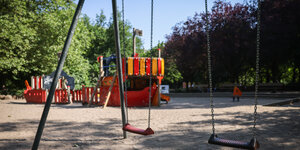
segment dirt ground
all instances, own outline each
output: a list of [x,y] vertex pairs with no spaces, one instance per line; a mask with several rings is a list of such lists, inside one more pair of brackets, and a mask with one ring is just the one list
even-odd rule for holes
[[[225,150],[234,148],[222,147],[208,144],[207,141],[212,131],[209,98],[205,97],[171,97],[171,102],[151,110],[151,127],[156,133],[150,136],[144,136],[128,133],[128,139],[123,139],[121,112],[120,108],[114,107],[109,107],[105,109],[98,107],[88,108],[80,104],[60,105],[52,104],[43,134],[40,142],[39,149],[147,149],[199,149],[208,150],[223,149]],[[267,107],[261,105],[285,100],[285,98],[259,98],[257,130],[258,135],[257,138],[260,143],[262,149],[295,150],[300,148],[300,107]],[[27,104],[25,100],[0,100],[0,149],[31,149],[44,106],[39,104]],[[239,102],[232,102],[231,97],[214,97],[215,105],[215,114],[216,132],[220,137],[225,138],[245,141],[249,141],[252,137],[253,111],[253,98],[241,98]],[[129,123],[140,128],[147,128],[148,108],[129,108]]]

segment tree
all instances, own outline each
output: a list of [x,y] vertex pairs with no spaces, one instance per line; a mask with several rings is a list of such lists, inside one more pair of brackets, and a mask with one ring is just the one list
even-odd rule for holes
[[[289,68],[292,68],[293,76],[292,82],[296,82],[297,73],[298,71],[298,81],[299,83],[300,76],[299,72],[300,68],[299,58],[300,54],[299,51],[300,47],[298,43],[300,42],[299,31],[300,24],[298,20],[299,20],[300,15],[299,11],[300,7],[300,2],[296,0],[286,0],[282,1],[278,0],[265,0],[262,4],[262,26],[261,30],[262,34],[262,64],[266,71],[266,82],[278,83],[282,77],[283,74],[288,71]],[[283,70],[282,68],[287,68]]]
[[[219,1],[215,1],[212,11],[208,16],[211,39],[211,43],[213,76],[215,84],[228,81],[234,82],[238,82],[239,76],[240,76],[246,73],[253,63],[251,62],[256,55],[251,51],[254,49],[255,33],[251,27],[253,26],[253,21],[251,17],[251,11],[249,10],[249,6],[245,5],[237,4],[233,6],[229,3]],[[207,50],[205,25],[206,23],[206,14],[201,13],[199,14],[195,14],[193,18],[189,18],[187,21],[177,24],[173,29],[173,33],[167,37],[166,50],[168,57],[176,62],[176,64],[183,77],[183,80],[187,82],[201,82],[207,83]]]
[[161,57],[164,58],[165,66],[165,73],[163,82],[164,84],[168,84],[174,87],[175,87],[178,82],[182,80],[182,76],[177,67],[175,63],[172,59],[168,58],[168,55],[166,51],[165,50],[165,43],[163,42],[158,42],[158,44],[152,48],[152,49],[145,52],[143,56],[146,57],[158,57],[158,49],[160,49],[161,53]]
[[[1,57],[0,64],[1,77],[3,77],[7,80],[1,80],[1,89],[5,87],[11,91],[23,88],[25,79],[29,80],[31,76],[35,76],[44,74],[48,74],[55,70],[55,67],[57,63],[57,52],[61,51],[75,10],[75,4],[70,1],[59,0],[47,1],[21,1],[14,0],[10,1],[3,1],[3,7],[1,9],[0,23],[2,32],[0,34]],[[73,71],[69,71],[68,68],[78,68],[86,62],[83,57],[74,58],[72,54],[76,53],[80,55],[84,53],[84,49],[89,46],[89,38],[84,36],[88,34],[80,20],[76,31],[82,33],[78,34],[75,33],[68,57],[64,69],[72,76],[76,78]],[[82,68],[82,73],[80,76],[87,73],[88,69]],[[74,60],[69,62],[68,60]]]
[[[87,50],[87,54],[86,52],[85,56],[89,61],[90,67],[90,79],[92,84],[96,83],[97,80],[99,75],[99,65],[96,60],[98,56],[102,56],[107,57],[115,54],[116,50],[115,49],[114,29],[112,17],[107,21],[105,16],[102,10],[101,10],[100,14],[97,14],[96,17],[95,23],[91,23],[90,19],[86,14],[83,18],[85,26],[87,27],[92,34],[93,38],[92,39],[92,45]],[[123,22],[120,17],[120,13],[118,13],[120,37],[121,43],[121,53],[123,56],[124,44],[125,46],[125,54],[127,57],[132,55],[133,50],[132,49],[132,34],[131,30],[132,28],[129,22],[128,21]],[[141,40],[137,36],[137,51],[140,52],[142,44]],[[125,28],[123,31],[123,24],[125,24]],[[123,32],[125,36],[125,39],[123,39]],[[112,72],[114,72],[115,68],[112,68]]]
[[216,81],[219,82],[229,81],[233,83],[238,83],[239,76],[245,74],[250,68],[256,66],[254,65],[255,55],[255,38],[256,32],[251,28],[253,25],[252,15],[250,9],[248,5],[236,4],[233,6],[229,3],[218,1],[213,5],[212,12],[210,15],[211,21],[211,44],[214,60],[214,74],[217,78]]

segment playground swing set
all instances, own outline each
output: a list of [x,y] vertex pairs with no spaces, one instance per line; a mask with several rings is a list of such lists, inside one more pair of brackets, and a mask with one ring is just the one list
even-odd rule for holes
[[[120,51],[120,43],[119,30],[117,16],[117,7],[116,0],[112,0],[113,16],[113,20],[115,32],[114,33],[115,37],[116,53],[115,59],[117,70],[112,79],[111,86],[110,85],[108,96],[115,82],[118,82],[117,86],[119,95],[118,99],[120,100],[119,106],[121,107],[123,130],[123,137],[127,138],[126,131],[137,134],[144,135],[150,135],[155,133],[150,126],[151,106],[153,102],[151,98],[153,95],[151,91],[156,88],[155,82],[153,85],[152,79],[156,79],[159,85],[164,74],[164,61],[160,58],[139,58],[134,52],[134,57],[125,58],[125,49],[124,52],[124,58],[122,59]],[[256,71],[254,115],[253,138],[248,142],[231,140],[220,138],[216,135],[215,130],[214,107],[212,88],[212,74],[210,45],[209,24],[208,19],[206,19],[207,47],[209,83],[211,113],[212,121],[212,133],[207,143],[225,146],[255,150],[260,146],[256,138],[257,102],[259,71],[260,26],[260,0],[257,0],[258,7],[257,16],[257,36],[256,59]],[[138,77],[149,78],[149,87],[148,105],[149,109],[148,114],[148,128],[144,130],[136,127],[129,124],[128,119],[128,106],[130,106],[130,100],[129,102],[130,95],[128,94],[126,80],[129,79],[134,79]],[[44,127],[51,104],[52,99],[55,92],[56,86],[60,76],[62,69],[77,23],[84,1],[85,0],[79,0],[64,46],[49,92],[35,138],[32,149],[37,149],[39,144]],[[103,63],[101,60],[104,57],[100,57],[100,72],[99,79],[90,99],[86,99],[86,102],[90,105],[94,103],[93,98],[97,95],[97,90],[103,82],[103,74],[110,74],[106,71],[109,66],[109,62],[106,67],[102,67]],[[152,50],[153,28],[153,0],[151,0],[151,48]],[[205,7],[206,15],[208,17],[207,0],[205,0]],[[123,21],[124,19],[124,0],[122,0],[122,6]],[[28,83],[26,81],[27,90],[30,90]],[[104,106],[106,106],[108,100],[105,100]],[[134,82],[134,80],[130,80],[130,82]],[[125,28],[123,23],[123,30]],[[115,92],[114,95],[118,95]],[[127,65],[128,71],[126,68]]]

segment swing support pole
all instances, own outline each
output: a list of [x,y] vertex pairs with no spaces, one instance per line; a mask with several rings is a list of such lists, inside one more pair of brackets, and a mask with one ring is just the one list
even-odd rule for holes
[[[116,0],[112,0],[113,17],[114,29],[115,40],[116,54],[117,69],[119,86],[120,99],[121,107],[122,121],[123,127],[125,126],[127,122],[126,117],[125,107],[124,94],[123,77],[122,73],[122,69],[121,64],[122,66],[121,57],[120,48],[120,44],[119,29],[117,15],[117,5]],[[127,137],[126,131],[123,130],[123,136],[125,140]]]
[[56,87],[57,83],[63,68],[64,62],[66,58],[71,42],[73,35],[75,31],[78,20],[82,7],[84,3],[84,0],[79,0],[71,25],[69,29],[68,33],[63,49],[62,54],[59,60],[58,66],[57,66],[53,80],[51,86],[50,91],[45,104],[43,112],[34,141],[32,148],[32,150],[34,150],[38,149],[38,148],[43,131],[47,118],[49,110],[50,110],[51,103]]

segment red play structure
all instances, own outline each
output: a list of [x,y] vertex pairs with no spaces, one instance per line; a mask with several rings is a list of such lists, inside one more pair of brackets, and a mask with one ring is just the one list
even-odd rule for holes
[[[157,106],[160,104],[159,97],[159,93],[158,86],[163,78],[164,72],[164,59],[160,58],[153,58],[139,57],[134,57],[122,58],[122,67],[125,68],[124,64],[126,63],[126,69],[127,70],[123,69],[123,75],[126,70],[126,77],[122,77],[127,79],[126,83],[129,88],[125,95],[127,98],[127,105],[130,107],[144,107],[149,105],[149,76],[152,71],[152,77],[151,102],[152,106]],[[100,78],[96,87],[88,87],[82,86],[82,103],[91,105],[92,104],[112,106],[120,106],[120,96],[119,92],[118,77],[115,81],[113,76],[109,76],[109,63],[115,61],[115,56],[112,56],[104,58],[101,56],[97,59],[100,64]],[[168,96],[160,94],[164,101],[169,101],[170,99]],[[150,67],[152,69],[150,72]]]
[[[132,57],[123,58],[122,65],[124,69],[124,65],[125,61],[127,65],[126,72],[126,76],[128,88],[128,91],[125,93],[127,97],[127,102],[129,107],[144,107],[149,105],[149,76],[151,72],[152,77],[151,102],[152,106],[157,106],[160,104],[158,87],[161,82],[163,78],[164,72],[164,59],[160,58]],[[113,76],[109,76],[109,68],[114,66],[109,66],[109,63],[115,61],[115,57],[113,56],[105,58],[101,56],[97,58],[100,65],[100,78],[98,87],[87,87],[83,85],[81,90],[70,90],[66,84],[67,81],[63,78],[59,78],[59,83],[55,91],[55,94],[52,103],[59,104],[66,104],[74,102],[80,102],[83,104],[107,106],[120,106],[120,97],[119,92],[118,77],[114,81]],[[31,79],[31,88],[26,80],[25,83],[27,88],[24,92],[24,96],[28,104],[29,103],[45,103],[48,95],[48,90],[44,86],[44,76],[33,76]],[[167,102],[171,100],[168,96],[160,94],[160,99]],[[123,72],[124,75],[125,68]]]
[[[29,84],[27,80],[26,79],[25,84],[27,89],[24,92],[24,96],[28,104],[29,103],[40,103],[38,104],[45,103],[46,101],[46,99],[48,95],[48,89],[45,89],[43,80],[44,76],[33,76],[31,79],[32,86],[29,86]],[[57,104],[68,104],[70,100],[70,94],[74,95],[74,91],[71,91],[68,86],[68,88],[63,88],[66,87],[65,83],[66,81],[62,78],[60,78],[59,81],[59,85],[58,85],[56,90],[55,91],[54,97],[52,101]],[[73,95],[73,99],[75,98]]]

